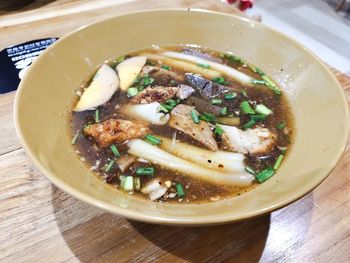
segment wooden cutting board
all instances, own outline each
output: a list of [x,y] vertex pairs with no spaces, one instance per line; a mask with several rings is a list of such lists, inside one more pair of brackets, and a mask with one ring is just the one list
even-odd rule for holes
[[[129,221],[116,215],[112,215],[78,201],[54,186],[29,162],[15,134],[13,119],[13,108],[14,92],[0,97],[0,262],[182,262],[280,262],[350,262],[350,256],[350,169],[350,152],[348,146],[341,161],[331,175],[315,190],[300,200],[285,208],[253,220],[222,226],[193,228],[160,226]],[[79,1],[59,0],[55,1],[41,0],[28,7],[15,11],[0,11],[0,48],[34,39],[46,37],[61,36],[83,25],[119,14],[138,10],[173,7],[192,8],[202,8],[234,14],[244,15],[219,0],[168,0],[158,1],[154,0],[142,1],[89,0]],[[332,70],[345,90],[347,98],[350,99],[350,78],[340,72]]]

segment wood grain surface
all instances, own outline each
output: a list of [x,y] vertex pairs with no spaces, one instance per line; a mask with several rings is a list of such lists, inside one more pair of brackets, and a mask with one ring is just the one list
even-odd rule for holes
[[[350,146],[348,145],[343,157],[331,175],[318,187],[305,197],[283,209],[256,219],[229,225],[210,227],[178,227],[160,226],[129,221],[118,216],[109,214],[78,201],[54,186],[30,163],[19,143],[15,133],[13,121],[13,108],[14,92],[0,97],[0,262],[243,262],[350,262]],[[185,1],[135,1],[119,4],[115,1],[101,0],[70,1],[66,0],[49,1],[41,0],[28,7],[15,11],[0,11],[0,49],[8,45],[43,37],[60,36],[84,24],[118,14],[140,9],[170,7],[198,7],[230,13],[239,12],[228,7],[222,2],[214,0],[210,1],[191,0]],[[347,97],[350,102],[350,78],[337,71],[332,70],[344,88]]]

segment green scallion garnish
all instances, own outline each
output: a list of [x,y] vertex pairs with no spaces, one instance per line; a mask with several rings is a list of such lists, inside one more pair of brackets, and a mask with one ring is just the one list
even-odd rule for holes
[[251,106],[250,105],[248,101],[242,101],[240,105],[240,107],[243,112],[243,113],[248,114],[255,114],[255,112]]
[[162,142],[161,139],[158,138],[152,135],[149,134],[145,136],[145,140],[154,145],[158,145]]
[[192,110],[191,113],[191,117],[194,123],[199,124],[200,120],[199,121],[199,116],[195,110]]
[[142,84],[145,86],[147,86],[153,83],[154,81],[154,79],[147,75],[145,75],[142,80]]
[[266,82],[264,80],[252,79],[251,82],[252,84],[265,85],[266,85]]
[[200,67],[209,69],[211,66],[207,64],[205,64],[197,63],[196,65]]
[[115,162],[114,160],[111,160],[108,164],[105,169],[105,172],[109,172],[113,166]]
[[124,176],[126,177],[122,178],[121,182],[121,186],[122,190],[127,191],[125,192],[130,192],[134,190],[134,180],[132,176]]
[[95,121],[96,123],[100,122],[100,116],[99,111],[100,110],[96,109],[95,114]]
[[245,166],[245,171],[253,175],[254,175],[257,173],[253,170],[254,169],[249,166]]
[[224,85],[229,85],[229,82],[225,81],[226,80],[222,77],[216,77],[218,78],[213,78],[212,81],[219,84]]
[[262,104],[260,104],[255,107],[255,111],[260,114],[266,115],[267,116],[273,113],[273,111],[264,105]]
[[169,111],[166,104],[160,103],[160,111],[166,113]]
[[225,54],[219,56],[222,56],[220,57],[226,58],[231,62],[235,63],[239,63],[244,64],[243,58],[242,60],[240,57],[234,55],[228,54],[223,53]]
[[163,65],[161,66],[163,69],[170,70],[171,68],[171,67],[167,65]]
[[247,122],[247,123],[243,125],[243,128],[244,130],[252,127],[256,124],[256,121],[253,119],[251,119],[251,120]]
[[224,133],[224,131],[220,126],[216,125],[214,131],[214,133],[220,136]]
[[183,198],[185,195],[183,187],[181,183],[177,183],[176,186],[176,188],[177,194],[179,198]]
[[75,144],[79,136],[79,131],[77,132],[76,133],[73,138],[72,137],[71,144],[74,145]]
[[266,119],[266,115],[260,114],[256,114],[254,115],[250,115],[250,118],[256,121],[262,121]]
[[280,166],[283,160],[284,156],[283,154],[280,154],[277,159],[273,167],[274,170],[277,170]]
[[244,97],[248,98],[248,95],[246,91],[244,90],[241,91],[241,92]]
[[226,106],[224,107],[220,110],[220,115],[224,116],[227,115],[228,109]]
[[136,174],[140,176],[142,175],[153,176],[155,171],[154,167],[141,167],[136,169]]
[[283,128],[287,125],[286,124],[285,122],[281,122],[277,124],[276,127],[276,128],[280,130],[285,129]]
[[118,158],[120,157],[120,154],[116,146],[114,144],[110,146],[110,148],[114,155]]
[[270,167],[268,168],[267,168],[261,171],[257,174],[256,173],[255,178],[258,183],[262,183],[269,179],[270,178],[275,174],[275,170],[271,167]]
[[224,97],[226,100],[231,100],[235,98],[236,98],[237,94],[235,93],[226,93],[225,92]]
[[207,122],[213,122],[217,119],[216,118],[213,114],[209,113],[205,113],[203,114],[202,114],[199,116],[201,120],[203,120]]
[[222,103],[222,99],[212,99],[211,102],[211,104],[216,105],[221,105]]
[[135,177],[134,180],[134,187],[136,190],[140,190],[141,186],[141,181],[139,177]]
[[138,88],[134,87],[129,87],[131,88],[128,88],[127,92],[130,97],[133,97],[137,95],[139,91]]

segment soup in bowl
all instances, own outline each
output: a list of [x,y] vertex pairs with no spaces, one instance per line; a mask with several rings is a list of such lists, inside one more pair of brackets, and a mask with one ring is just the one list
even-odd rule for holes
[[256,216],[281,207],[301,197],[319,184],[335,166],[344,148],[348,132],[348,108],[342,89],[330,72],[318,59],[294,41],[258,23],[228,15],[204,11],[163,10],[136,13],[116,17],[83,28],[61,39],[40,56],[21,83],[15,102],[16,128],[28,155],[40,170],[56,185],[79,199],[111,212],[140,221],[169,224],[198,225],[231,222]]

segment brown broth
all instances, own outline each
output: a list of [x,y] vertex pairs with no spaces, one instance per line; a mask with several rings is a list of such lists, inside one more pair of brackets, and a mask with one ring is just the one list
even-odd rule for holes
[[[281,147],[287,147],[290,152],[290,145],[292,141],[294,129],[291,111],[285,95],[278,96],[264,86],[246,87],[231,79],[224,78],[230,82],[231,86],[237,94],[236,100],[223,100],[222,106],[226,106],[231,113],[239,110],[241,101],[248,100],[256,104],[261,103],[273,110],[273,114],[258,125],[268,128],[268,129],[278,135],[277,140],[277,145]],[[103,170],[115,156],[109,147],[100,149],[93,140],[83,135],[82,130],[85,125],[94,124],[95,111],[72,112],[71,122],[72,138],[79,130],[80,134],[74,146],[79,156],[84,158],[89,168],[95,166],[97,161],[100,163],[95,172],[98,177],[114,187],[119,188],[120,181],[118,177],[122,174],[116,164],[108,173]],[[164,181],[171,181],[172,185],[167,193],[176,192],[175,183],[181,183],[186,194],[184,198],[167,198],[167,194],[158,201],[175,202],[189,202],[196,203],[213,201],[241,194],[255,187],[258,183],[253,183],[252,187],[246,188],[229,187],[222,185],[217,185],[196,179],[164,168],[158,165],[151,165],[155,167],[156,175]],[[111,118],[131,119],[118,111],[120,106],[127,103],[129,99],[126,93],[119,90],[113,96],[110,101],[103,105],[98,107],[101,122]],[[180,52],[187,48],[192,52],[203,54],[209,58],[235,68],[257,79],[261,78],[259,75],[240,63],[233,63],[225,59],[220,59],[220,52],[209,50],[204,48],[176,46],[177,47],[166,47],[166,49]],[[282,151],[276,147],[264,156],[256,156],[246,155],[245,164],[250,166],[256,171],[260,171],[268,167],[273,166]],[[171,138],[176,130],[168,125],[159,126],[157,125],[150,125],[150,129],[156,134]],[[177,131],[177,139],[200,147],[205,148],[205,146],[184,133]],[[131,175],[135,176],[135,169],[139,167],[150,166],[146,163],[137,161],[122,175]],[[156,79],[152,85],[174,86],[181,83],[167,83],[160,79]],[[240,124],[239,129],[250,119],[247,115],[239,114]],[[127,154],[127,144],[116,145],[121,155]],[[129,54],[128,56],[134,56],[146,51],[153,53],[157,53],[157,49],[149,49]],[[141,183],[141,187],[154,177],[144,176],[140,176]],[[275,127],[283,121],[286,125],[284,129],[279,129]],[[91,81],[91,77],[81,86],[86,88]],[[184,74],[185,72],[178,69],[170,69],[179,74]],[[134,195],[149,198],[135,190]],[[109,64],[114,65],[117,60],[110,59]],[[219,147],[221,147],[220,138],[216,137]]]

